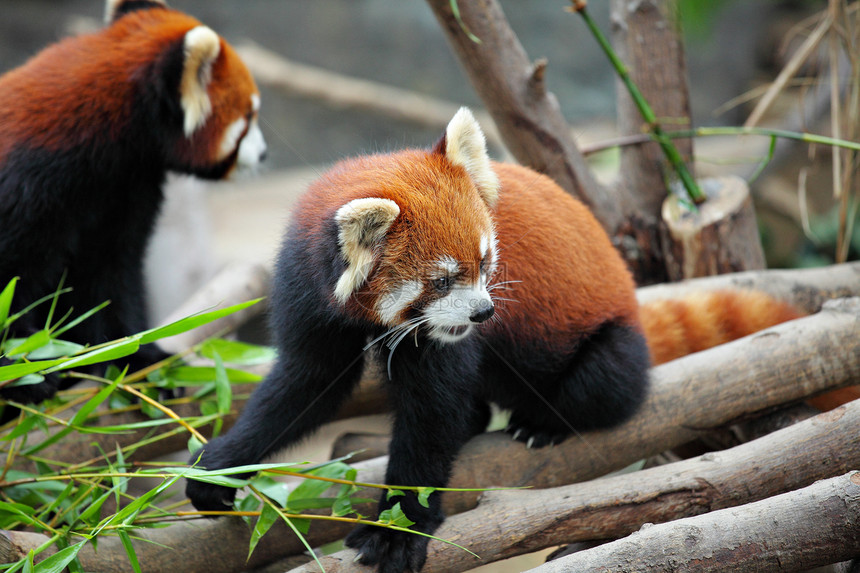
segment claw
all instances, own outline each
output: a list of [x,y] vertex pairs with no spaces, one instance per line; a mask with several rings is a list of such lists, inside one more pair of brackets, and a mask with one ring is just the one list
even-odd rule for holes
[[532,449],[535,440],[534,436],[530,437],[529,437],[527,441],[526,446],[528,449]]
[[512,439],[516,440],[523,431],[522,429],[517,429],[512,436]]

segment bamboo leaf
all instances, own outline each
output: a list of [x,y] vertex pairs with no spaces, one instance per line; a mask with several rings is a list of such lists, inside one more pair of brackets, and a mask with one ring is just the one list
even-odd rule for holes
[[128,532],[124,530],[120,530],[118,533],[120,539],[128,557],[133,570],[136,573],[141,573],[141,568],[135,550]]
[[35,573],[62,573],[65,569],[77,556],[82,547],[86,544],[85,540],[65,548],[35,565],[34,570]]
[[273,361],[276,356],[276,351],[270,347],[250,344],[246,343],[215,338],[208,340],[201,345],[199,353],[203,356],[214,359],[215,355],[219,355],[223,361],[231,364],[252,365],[264,364]]
[[16,285],[20,277],[14,277],[9,281],[0,294],[0,330],[5,328],[7,319],[8,319],[11,307],[11,303],[13,298]]
[[252,534],[249,545],[248,560],[250,558],[261,537],[266,533],[280,516],[276,508],[268,504],[265,504],[255,525]]
[[242,310],[260,302],[263,299],[256,299],[224,308],[197,314],[184,318],[170,324],[149,330],[144,332],[139,335],[141,344],[147,344],[168,337],[183,333],[223,317]]

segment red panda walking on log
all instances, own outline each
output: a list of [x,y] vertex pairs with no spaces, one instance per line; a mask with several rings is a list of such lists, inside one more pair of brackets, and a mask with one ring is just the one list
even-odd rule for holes
[[[80,314],[108,300],[110,305],[63,335],[79,343],[96,344],[142,330],[146,328],[142,266],[145,249],[162,201],[162,186],[168,169],[213,179],[224,178],[239,165],[253,166],[261,160],[267,148],[257,123],[259,92],[250,74],[231,47],[209,28],[189,16],[169,8],[161,1],[107,0],[107,27],[93,34],[70,38],[48,47],[25,64],[0,78],[0,289],[17,276],[13,313],[54,292],[62,281],[73,290],[59,297],[55,318],[71,309]],[[51,375],[39,384],[0,389],[0,397],[25,402],[40,401],[54,394],[59,381]],[[43,304],[21,316],[13,325],[10,337],[24,337],[45,328],[49,305]],[[129,360],[133,369],[152,363],[165,355],[151,344]],[[10,362],[0,355],[0,366]]]
[[[650,359],[630,272],[591,212],[546,177],[524,167],[490,162],[479,126],[465,107],[454,116],[440,142],[432,150],[409,150],[341,161],[311,186],[296,207],[278,260],[270,303],[274,340],[279,349],[278,362],[251,398],[234,427],[192,457],[202,468],[219,469],[253,463],[305,436],[331,418],[359,380],[368,343],[386,342],[378,356],[387,375],[394,419],[386,483],[391,485],[445,487],[456,455],[466,440],[487,428],[490,401],[513,411],[508,432],[534,448],[556,443],[575,432],[618,425],[635,413],[647,394]],[[426,537],[361,525],[346,540],[359,551],[359,560],[385,572],[418,571],[426,560]],[[430,494],[426,507],[411,492],[378,502],[380,512],[398,503],[419,532],[432,533],[444,519],[438,493]],[[186,492],[198,510],[227,510],[236,490],[189,480]]]

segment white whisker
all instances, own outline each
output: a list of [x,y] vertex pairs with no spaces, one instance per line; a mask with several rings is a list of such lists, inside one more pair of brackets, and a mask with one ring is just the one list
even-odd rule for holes
[[391,364],[394,352],[396,348],[409,334],[413,329],[416,333],[416,347],[417,345],[417,329],[423,324],[429,321],[429,318],[425,317],[419,317],[406,322],[402,326],[406,326],[406,328],[403,332],[399,333],[385,344],[390,349],[387,361],[387,369],[388,379],[392,381]]

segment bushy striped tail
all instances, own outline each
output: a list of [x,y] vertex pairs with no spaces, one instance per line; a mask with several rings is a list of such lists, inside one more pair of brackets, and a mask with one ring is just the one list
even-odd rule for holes
[[651,354],[652,363],[656,365],[737,339],[786,321],[801,317],[805,314],[791,305],[759,291],[735,290],[705,291],[677,300],[654,301],[640,306],[640,317]]

